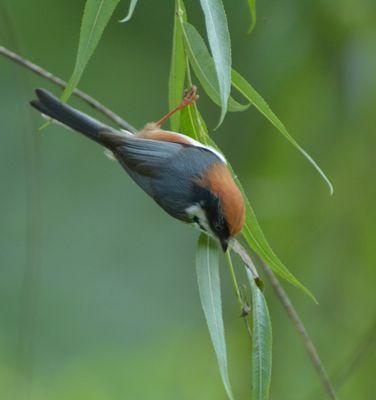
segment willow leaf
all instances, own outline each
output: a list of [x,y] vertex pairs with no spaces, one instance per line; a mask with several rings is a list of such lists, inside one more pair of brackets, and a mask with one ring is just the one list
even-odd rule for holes
[[256,8],[256,0],[247,0],[247,1],[251,16],[251,22],[248,30],[248,34],[250,34],[253,30],[256,24],[257,17]]
[[131,0],[131,1],[128,12],[127,16],[118,22],[122,23],[126,22],[130,20],[132,16],[136,6],[138,2],[138,0]]
[[[257,219],[254,211],[247,197],[244,196],[246,207],[246,221],[242,233],[248,244],[272,270],[282,278],[297,287],[301,289],[317,304],[317,300],[310,290],[305,287],[287,268],[276,255],[266,239]],[[241,188],[239,180],[237,185]]]
[[[182,25],[184,38],[185,47],[191,64],[196,75],[205,91],[215,104],[221,106],[221,101],[218,80],[214,62],[209,52],[203,39],[195,27],[185,21]],[[228,111],[234,112],[246,110],[251,104],[241,104],[235,100],[230,95],[228,102]]]
[[262,291],[258,288],[250,271],[247,270],[247,274],[251,288],[252,306],[251,310],[252,312],[252,400],[269,400],[270,387],[272,367],[272,329],[270,317],[266,302]]
[[[310,290],[303,285],[288,269],[276,255],[268,242],[260,226],[256,215],[244,190],[240,181],[236,176],[230,163],[228,162],[228,166],[244,198],[246,209],[246,219],[242,234],[250,248],[278,275],[285,280],[303,291],[317,304],[317,300]],[[221,151],[214,141],[208,136],[207,139],[207,143],[218,151]],[[202,119],[200,113],[197,117]]]
[[222,314],[222,307],[220,287],[219,264],[219,259],[218,246],[216,241],[208,236],[202,233],[199,238],[197,246],[196,259],[196,269],[201,302],[209,330],[211,338],[216,355],[221,376],[228,398],[233,400],[233,397],[228,374],[228,368],[223,319]]
[[[183,95],[186,69],[186,64],[182,31],[180,22],[180,18],[184,18],[185,12],[184,5],[180,4],[179,0],[176,0],[175,5],[174,28],[173,35],[172,54],[169,79],[169,91],[168,95],[169,101],[169,108],[172,109],[180,103]],[[171,131],[180,131],[180,125],[181,111],[178,111],[170,117]]]
[[239,92],[257,108],[259,112],[265,116],[299,152],[309,161],[321,176],[328,186],[331,196],[333,193],[333,187],[329,179],[315,161],[297,142],[289,133],[284,125],[274,113],[266,102],[262,97],[252,86],[247,80],[234,70],[232,70],[232,84]]
[[78,84],[80,80],[88,62],[97,46],[105,28],[119,1],[120,0],[86,0],[81,26],[79,43],[74,70],[66,88],[62,95],[62,100],[67,101]]
[[231,88],[231,47],[230,36],[225,11],[221,0],[200,0],[201,6],[205,17],[205,21],[208,39],[215,66],[216,73],[218,78],[221,104],[221,114],[218,126],[222,123],[227,110],[227,106]]

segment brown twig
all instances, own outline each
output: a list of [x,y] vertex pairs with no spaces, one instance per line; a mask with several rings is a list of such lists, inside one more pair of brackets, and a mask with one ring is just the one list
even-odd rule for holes
[[231,250],[232,250],[237,254],[238,254],[244,263],[246,267],[252,274],[254,278],[257,285],[261,288],[263,287],[263,283],[253,262],[247,251],[245,249],[240,243],[240,242],[235,239],[232,239],[229,245],[230,245]]
[[[37,65],[2,46],[0,46],[0,54],[6,57],[20,65],[32,71],[38,75],[50,81],[63,89],[67,86],[67,82],[55,76],[49,72]],[[83,100],[92,107],[103,114],[109,119],[116,123],[120,127],[133,133],[137,131],[135,127],[134,127],[126,121],[99,102],[84,92],[76,88],[72,93]]]
[[[262,263],[262,267],[267,275],[276,294],[285,309],[293,324],[303,339],[303,343],[315,368],[325,390],[329,397],[334,400],[337,399],[335,392],[328,376],[322,364],[316,349],[295,309],[286,293],[274,273],[266,264]],[[0,46],[0,54],[21,65],[64,89],[67,83],[54,75],[2,46]],[[134,127],[90,96],[80,90],[75,89],[73,93],[94,108],[102,113],[122,128],[132,132],[137,131]],[[262,287],[262,282],[251,258],[248,253],[238,241],[234,240],[231,243],[232,250],[239,255],[254,277],[259,287]]]
[[300,335],[309,356],[314,367],[329,398],[336,400],[337,398],[334,388],[326,371],[321,361],[316,348],[309,336],[307,331],[296,310],[292,304],[290,299],[272,270],[271,271],[270,267],[261,261],[260,263],[271,283],[272,287],[294,326]]

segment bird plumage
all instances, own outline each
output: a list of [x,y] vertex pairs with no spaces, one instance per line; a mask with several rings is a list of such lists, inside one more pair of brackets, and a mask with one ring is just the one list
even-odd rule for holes
[[63,103],[47,91],[38,88],[36,92],[38,99],[32,101],[31,105],[43,114],[83,134],[108,149],[120,163],[134,181],[170,215],[180,220],[196,224],[202,229],[214,234],[222,243],[222,248],[226,249],[229,238],[240,232],[244,223],[245,213],[243,198],[226,165],[224,157],[215,150],[181,134],[162,130],[157,123],[151,123],[135,135],[129,132],[116,130]]
[[229,230],[230,236],[235,236],[241,231],[245,221],[245,208],[242,195],[238,187],[235,183],[229,170],[224,164],[213,163],[206,172],[201,183],[205,187],[209,187],[211,192],[221,199],[221,203],[222,211],[226,220],[229,221]]

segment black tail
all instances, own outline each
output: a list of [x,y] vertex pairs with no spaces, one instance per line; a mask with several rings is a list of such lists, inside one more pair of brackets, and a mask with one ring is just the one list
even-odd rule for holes
[[114,132],[114,130],[108,126],[107,126],[83,113],[63,103],[49,92],[43,89],[36,89],[36,94],[39,100],[34,100],[30,102],[31,106],[38,110],[43,114],[48,116],[57,121],[81,133],[99,143],[103,144],[99,134],[104,131],[110,132]]

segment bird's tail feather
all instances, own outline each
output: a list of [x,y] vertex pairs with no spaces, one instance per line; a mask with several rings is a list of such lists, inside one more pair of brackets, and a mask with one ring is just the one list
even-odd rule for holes
[[43,114],[61,123],[103,145],[101,138],[101,132],[105,131],[109,132],[113,132],[113,129],[64,103],[47,91],[43,89],[36,89],[36,94],[38,99],[30,102],[32,106]]

